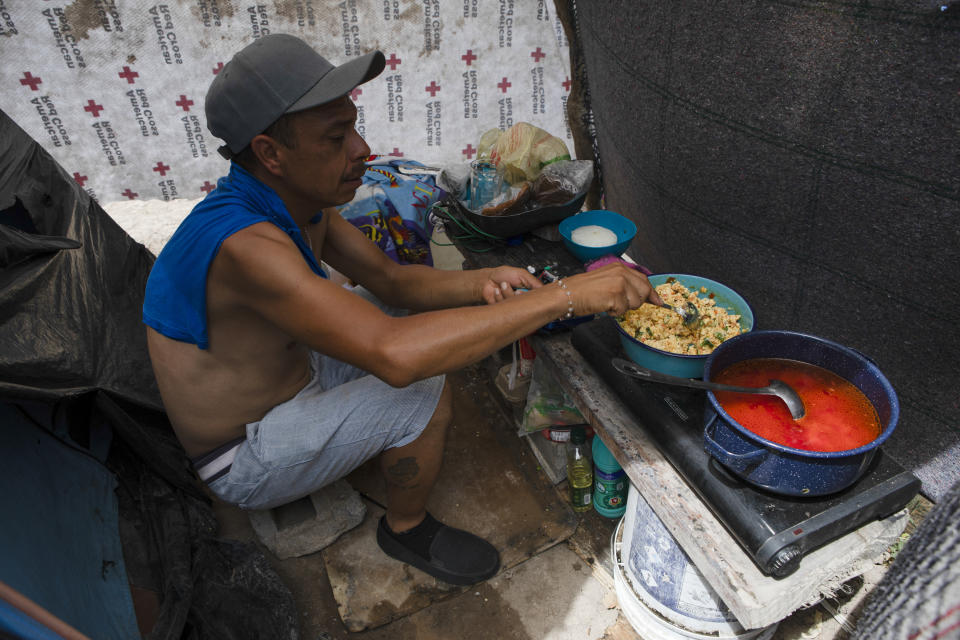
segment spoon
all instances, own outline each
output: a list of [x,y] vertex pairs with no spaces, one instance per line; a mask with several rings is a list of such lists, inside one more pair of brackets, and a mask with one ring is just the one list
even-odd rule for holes
[[688,301],[683,308],[673,306],[666,303],[660,304],[664,308],[676,312],[680,317],[684,326],[692,330],[699,324],[700,318],[699,310],[693,303]]
[[645,380],[667,384],[708,390],[771,395],[779,397],[786,405],[794,420],[800,420],[805,414],[805,409],[801,399],[794,389],[784,382],[776,379],[771,379],[768,386],[759,388],[730,385],[669,375],[651,370],[620,358],[615,357],[611,360],[615,369],[624,374]]

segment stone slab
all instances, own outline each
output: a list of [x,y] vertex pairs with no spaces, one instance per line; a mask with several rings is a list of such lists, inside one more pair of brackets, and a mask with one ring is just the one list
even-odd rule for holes
[[252,510],[248,512],[251,525],[259,540],[277,557],[281,559],[305,555],[319,551],[362,522],[366,513],[366,507],[359,495],[346,480],[341,479],[305,497],[286,505],[267,510]]

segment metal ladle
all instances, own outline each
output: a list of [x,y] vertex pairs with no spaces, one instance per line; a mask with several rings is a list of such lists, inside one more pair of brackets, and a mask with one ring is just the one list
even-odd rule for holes
[[611,360],[614,368],[621,373],[644,380],[679,386],[717,391],[723,391],[769,395],[777,396],[785,403],[793,419],[799,421],[805,414],[805,408],[801,399],[794,389],[782,381],[775,379],[770,380],[769,386],[757,388],[729,385],[706,381],[669,375],[648,369],[621,358],[616,357]]

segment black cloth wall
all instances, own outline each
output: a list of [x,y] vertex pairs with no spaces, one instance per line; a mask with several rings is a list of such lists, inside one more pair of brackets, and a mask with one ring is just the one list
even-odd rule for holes
[[737,289],[753,305],[759,327],[798,330],[835,340],[871,356],[892,381],[901,401],[901,420],[885,450],[923,479],[923,493],[936,500],[960,477],[960,399],[957,277],[960,264],[960,1],[886,0],[851,3],[834,0],[716,0],[711,2],[621,0],[606,2],[579,2],[574,6],[594,117],[606,208],[624,213],[639,224],[631,255],[655,271],[685,272],[713,278]]

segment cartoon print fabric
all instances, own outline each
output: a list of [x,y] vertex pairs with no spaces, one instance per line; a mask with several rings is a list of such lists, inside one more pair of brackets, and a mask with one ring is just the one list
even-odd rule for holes
[[397,166],[424,165],[407,159],[385,160],[375,155],[369,157],[368,162],[375,162],[379,160],[384,163],[369,166],[363,177],[363,184],[352,201],[338,208],[342,216],[360,229],[372,241],[392,259],[402,264],[418,264],[433,265],[430,243],[433,228],[428,215],[431,205],[446,195],[445,191],[436,186],[433,176],[428,174],[406,175],[397,170]]

